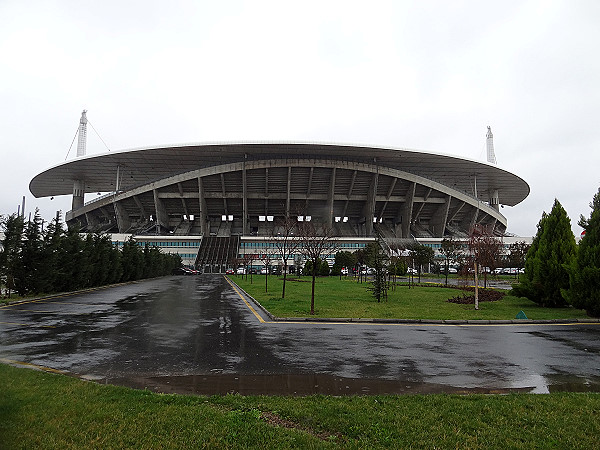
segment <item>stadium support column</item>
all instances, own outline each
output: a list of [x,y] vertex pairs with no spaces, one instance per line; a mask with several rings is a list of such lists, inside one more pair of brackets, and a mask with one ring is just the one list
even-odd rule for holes
[[75,180],[74,183],[73,189],[72,208],[72,212],[84,206],[84,196],[85,192],[84,185],[84,180]]
[[443,238],[448,217],[450,202],[451,204],[451,196],[447,195],[444,203],[439,205],[439,206],[433,215],[431,222],[431,230],[434,237],[438,237]]
[[100,224],[98,219],[97,216],[90,212],[85,212],[85,217],[87,225],[87,230],[90,231],[94,231],[96,227]]
[[[250,234],[248,227],[248,209],[247,186],[247,179],[246,164],[244,159],[242,174],[243,204],[243,222],[242,220],[243,230],[241,234],[246,235]],[[245,154],[245,159],[247,156]]]
[[334,203],[334,198],[336,178],[336,170],[335,166],[332,170],[331,176],[328,196],[327,203],[327,215],[325,219],[328,227],[333,227]]
[[204,236],[209,234],[210,231],[208,221],[206,199],[205,201],[203,182],[202,177],[198,177],[199,202],[199,208],[200,234]]
[[373,173],[372,182],[368,193],[366,202],[364,206],[364,212],[363,212],[365,219],[365,230],[366,236],[371,236],[373,233],[373,227],[374,217],[376,202],[376,196],[378,180],[378,173]]
[[412,182],[409,186],[405,199],[404,205],[402,209],[402,225],[401,223],[402,238],[410,238],[410,228],[412,219],[412,215],[414,202],[414,198],[416,187],[416,182]]
[[161,234],[163,227],[167,232],[168,226],[168,215],[165,207],[163,201],[159,197],[159,192],[155,189],[153,190],[155,207],[156,217],[157,234]]
[[139,210],[140,216],[140,217],[145,220],[149,217],[148,216],[143,205],[137,195],[134,195],[133,198]]
[[475,225],[477,223],[479,216],[479,207],[477,206],[472,206],[471,211],[465,214],[464,218],[461,222],[461,227],[462,229],[466,229],[470,231]]
[[499,193],[497,189],[493,190],[492,191],[490,197],[489,203],[491,207],[497,211],[499,211]]
[[114,205],[118,228],[120,233],[126,233],[131,227],[131,220],[126,210],[120,202],[116,201]]
[[286,219],[290,217],[290,209],[291,189],[291,173],[292,169],[291,166],[288,166],[287,183],[286,205],[285,214]]

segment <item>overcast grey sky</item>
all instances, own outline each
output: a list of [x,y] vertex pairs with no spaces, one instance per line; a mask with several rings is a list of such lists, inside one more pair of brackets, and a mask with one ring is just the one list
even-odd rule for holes
[[[191,142],[255,140],[293,140],[366,144],[427,150],[485,161],[485,127],[492,126],[498,166],[522,176],[531,186],[531,194],[522,204],[500,210],[508,218],[508,230],[522,236],[533,235],[543,210],[550,211],[555,197],[565,206],[577,234],[579,214],[589,215],[589,204],[600,185],[600,1],[575,1],[309,1],[295,2],[273,1],[26,1],[0,0],[0,150],[4,167],[0,179],[0,214],[15,212],[25,194],[27,212],[38,206],[45,218],[52,218],[57,209],[70,210],[70,197],[37,200],[28,192],[29,181],[39,172],[64,161],[84,108],[91,123],[112,151],[136,147]],[[88,154],[108,151],[100,139],[88,127]],[[68,157],[75,157],[76,143]]]

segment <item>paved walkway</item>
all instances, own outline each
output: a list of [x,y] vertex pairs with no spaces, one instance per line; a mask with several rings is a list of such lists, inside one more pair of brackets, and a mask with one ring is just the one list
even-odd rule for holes
[[273,321],[221,275],[204,275],[196,277],[168,277],[84,293],[25,302],[0,308],[0,358],[68,373],[87,378],[153,389],[165,392],[214,393],[234,391],[248,393],[323,393],[482,392],[576,390],[600,390],[600,324],[476,324],[396,323],[368,322]]

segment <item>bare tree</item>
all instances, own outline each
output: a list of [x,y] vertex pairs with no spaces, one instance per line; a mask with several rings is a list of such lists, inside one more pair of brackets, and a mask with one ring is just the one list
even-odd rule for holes
[[283,264],[283,278],[282,299],[285,298],[286,280],[287,276],[288,262],[297,251],[300,244],[297,227],[298,223],[296,218],[292,216],[288,216],[278,221],[273,230],[273,236],[272,236],[277,253]]
[[530,245],[523,241],[519,241],[514,243],[509,246],[509,254],[508,258],[510,262],[511,267],[517,268],[516,276],[518,282],[519,278],[520,269],[523,269],[525,265],[526,256],[529,249]]
[[470,254],[473,261],[475,282],[475,309],[479,309],[478,286],[478,272],[481,266],[484,268],[484,287],[487,287],[487,270],[492,271],[495,267],[499,259],[502,246],[500,240],[493,235],[493,228],[481,224],[477,224],[470,230],[468,246]]
[[459,245],[457,241],[451,237],[442,239],[440,251],[444,257],[445,275],[445,285],[449,284],[448,283],[448,278],[449,266],[451,262],[456,262],[458,255],[459,249]]
[[362,283],[362,267],[364,266],[365,262],[365,253],[364,249],[359,249],[354,252],[357,260],[357,283]]
[[234,274],[237,275],[237,270],[239,266],[243,265],[243,259],[238,257],[232,257],[229,261],[229,263],[232,267],[234,271]]
[[249,254],[243,254],[242,260],[245,268],[246,276],[246,281],[248,277],[248,272],[250,272],[250,277],[251,285],[253,281],[252,274],[252,266],[258,255],[251,253],[247,253]]
[[434,250],[430,247],[426,246],[422,244],[415,244],[410,251],[412,257],[417,266],[418,276],[418,282],[421,283],[421,273],[423,265],[428,264],[432,262],[434,257]]
[[317,263],[319,259],[324,258],[335,253],[339,247],[338,241],[333,238],[333,229],[325,225],[316,225],[312,222],[303,221],[298,223],[298,227],[300,246],[298,250],[304,257],[312,263],[312,281],[310,314],[314,316],[314,303],[315,285],[317,270]]
[[273,249],[267,245],[270,243],[266,241],[266,245],[263,251],[259,256],[259,258],[263,263],[266,270],[265,273],[265,292],[268,293],[268,276],[270,271],[270,267],[274,258]]
[[[401,275],[406,274],[408,266],[406,259],[403,255],[405,249],[396,243],[389,244],[390,249],[390,253],[389,276],[393,278],[393,283],[391,283],[391,287],[393,291],[396,290],[397,279],[397,275]],[[392,279],[390,277],[390,282]]]

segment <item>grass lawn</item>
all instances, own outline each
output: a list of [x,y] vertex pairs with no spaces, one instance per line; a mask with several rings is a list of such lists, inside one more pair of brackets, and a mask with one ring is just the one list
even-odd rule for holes
[[[506,295],[502,300],[495,302],[480,302],[480,309],[476,311],[473,305],[460,305],[445,301],[461,294],[460,290],[430,286],[419,286],[409,289],[408,285],[398,285],[395,291],[390,290],[387,302],[378,303],[367,289],[369,283],[358,284],[354,278],[323,277],[317,279],[315,290],[315,316],[334,318],[384,318],[407,319],[467,319],[472,320],[483,319],[487,320],[494,319],[504,320],[513,319],[519,311],[523,310],[529,319],[558,319],[587,318],[585,311],[572,308],[543,308],[527,299]],[[268,276],[268,292],[265,292],[265,275],[253,275],[252,285],[249,277],[233,276],[229,277],[258,301],[276,317],[310,317],[311,278],[306,276],[299,278],[288,278],[286,285],[286,298],[281,300],[282,286],[282,277]]]
[[237,395],[205,397],[167,395],[98,384],[64,376],[0,365],[0,447],[4,449],[55,448],[266,448],[486,448],[600,448],[600,394],[582,393],[487,395],[431,395],[352,397],[311,396],[307,397],[244,397]]

